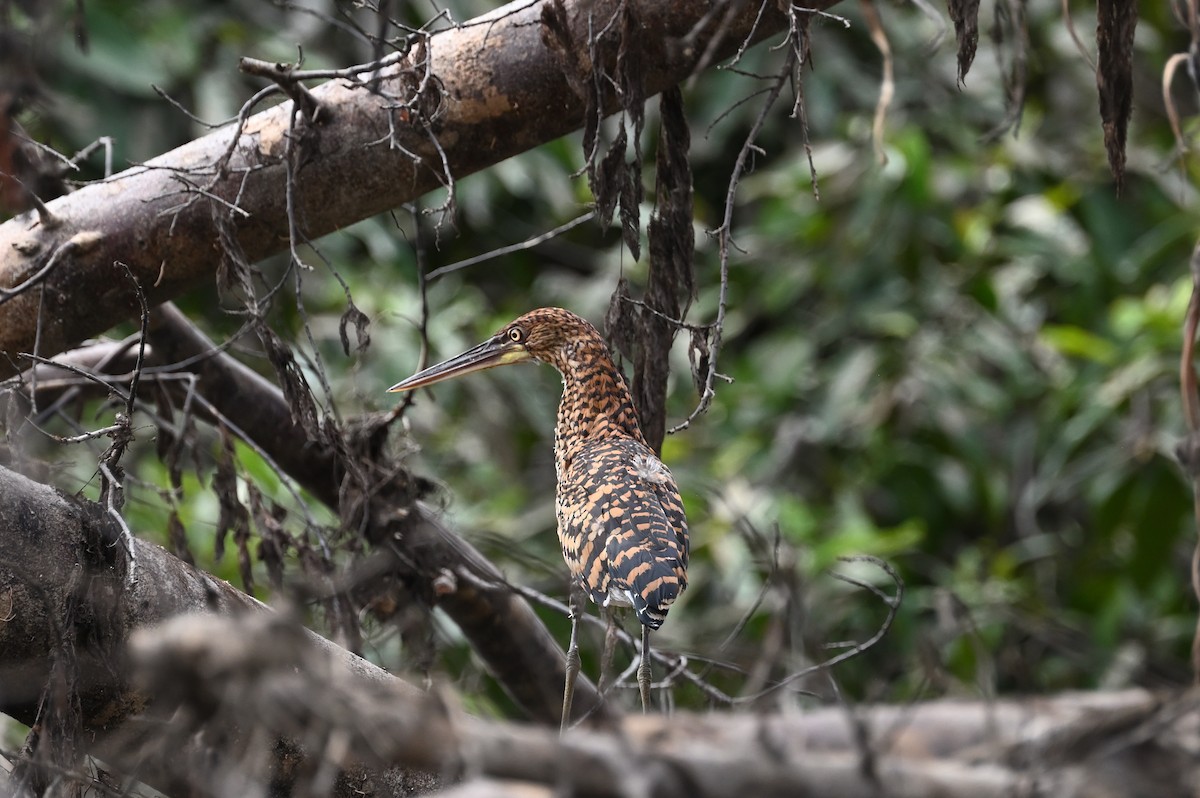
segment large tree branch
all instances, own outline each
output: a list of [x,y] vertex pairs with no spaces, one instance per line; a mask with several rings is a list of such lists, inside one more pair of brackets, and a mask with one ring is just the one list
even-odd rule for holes
[[[52,225],[21,217],[0,225],[0,288],[14,288],[35,275],[44,287],[0,300],[0,376],[10,375],[19,364],[18,353],[34,350],[42,298],[40,355],[51,355],[136,314],[139,302],[120,262],[128,265],[154,304],[179,295],[215,274],[222,259],[215,216],[232,217],[235,243],[252,262],[287,248],[287,150],[291,102],[248,118],[224,168],[218,169],[236,131],[228,127],[51,203]],[[302,125],[303,157],[295,179],[296,220],[305,236],[316,237],[404,203],[444,183],[442,154],[454,178],[472,173],[581,127],[585,102],[572,88],[557,55],[543,43],[539,20],[545,3],[520,0],[481,18],[430,37],[427,46],[434,86],[442,86],[442,112],[426,127],[421,113],[395,113],[393,100],[337,79],[310,92],[321,107],[315,122]],[[686,78],[703,56],[732,54],[748,35],[758,39],[781,29],[784,23],[772,4],[760,20],[758,3],[747,3],[733,16],[691,0],[630,0],[641,24],[641,41],[657,43],[641,55],[647,96]],[[569,0],[565,13],[578,48],[576,69],[587,63],[588,28],[612,12],[609,2]],[[392,96],[410,96],[416,62],[390,68],[379,86]]]
[[[155,696],[130,683],[125,643],[135,631],[184,613],[214,613],[228,616],[271,613],[265,606],[226,583],[188,565],[157,546],[135,538],[132,562],[116,524],[97,505],[68,496],[0,467],[0,711],[30,725],[41,720],[44,739],[52,723],[78,723],[77,739],[91,752],[128,774],[172,792],[181,786],[177,758],[203,757],[203,749],[185,740],[157,757],[143,757],[148,750],[131,742],[161,738],[166,718],[155,704]],[[420,691],[310,631],[297,628],[306,648],[335,663],[338,671],[359,685],[386,685],[391,694],[415,697]],[[282,786],[306,772],[309,755],[297,737],[272,751],[271,777]],[[382,795],[400,795],[416,784],[429,787],[433,780],[405,769],[374,773]],[[336,795],[349,797],[366,774],[353,768],[339,775]],[[61,717],[76,711],[55,705],[73,688],[78,699],[77,717]],[[245,739],[248,730],[229,727],[221,731],[231,746]],[[228,642],[252,648],[236,638]]]

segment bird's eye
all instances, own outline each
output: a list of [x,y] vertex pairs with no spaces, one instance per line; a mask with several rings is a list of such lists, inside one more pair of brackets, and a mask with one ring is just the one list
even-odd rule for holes
[[525,339],[525,331],[519,327],[513,327],[509,329],[508,334],[509,339],[514,343],[522,343]]

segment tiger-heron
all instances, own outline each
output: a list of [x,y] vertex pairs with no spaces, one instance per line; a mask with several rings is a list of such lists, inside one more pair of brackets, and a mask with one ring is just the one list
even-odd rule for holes
[[[390,392],[407,391],[487,368],[533,360],[553,365],[562,375],[564,390],[558,411],[554,445],[557,480],[556,513],[561,549],[574,583],[604,610],[608,624],[601,670],[602,693],[615,640],[614,606],[632,606],[642,626],[641,654],[637,675],[643,711],[649,709],[651,676],[649,633],[663,624],[669,608],[686,586],[689,541],[685,514],[674,477],[644,440],[628,387],[599,332],[585,320],[562,308],[541,308],[521,316],[472,349],[422,371],[391,387]],[[574,586],[571,591],[571,634],[568,648],[562,718],[563,729],[569,724],[575,680],[580,669],[576,632],[583,605]]]

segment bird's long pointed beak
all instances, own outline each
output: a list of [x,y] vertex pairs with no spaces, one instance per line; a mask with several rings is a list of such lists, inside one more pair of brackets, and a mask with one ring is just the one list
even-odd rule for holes
[[457,356],[423,370],[389,388],[387,392],[404,392],[429,385],[466,374],[498,366],[530,360],[531,356],[522,344],[512,342],[498,335]]

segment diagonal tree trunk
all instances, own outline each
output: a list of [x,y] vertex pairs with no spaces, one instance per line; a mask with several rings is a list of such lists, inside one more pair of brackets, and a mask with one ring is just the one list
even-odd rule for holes
[[[128,266],[155,305],[214,278],[223,256],[216,216],[231,220],[234,245],[252,262],[287,249],[287,148],[293,104],[288,102],[248,118],[233,147],[234,128],[225,128],[48,204],[53,220],[17,218],[0,226],[0,288],[10,289],[35,276],[46,288],[38,340],[39,291],[27,291],[0,304],[0,377],[25,366],[17,353],[32,351],[37,338],[41,355],[50,356],[137,314],[136,293],[121,263]],[[306,237],[317,237],[397,206],[446,183],[442,160],[457,179],[584,126],[585,103],[564,72],[561,53],[545,44],[539,17],[546,4],[521,0],[433,37],[406,62],[389,69],[379,85],[391,98],[334,79],[311,92],[320,109],[313,122],[302,122],[303,158],[295,178],[295,215]],[[704,57],[706,65],[737,50],[746,38],[760,39],[782,29],[784,20],[769,3],[760,20],[758,3],[742,2],[731,16],[723,5],[674,0],[630,0],[646,41],[663,42],[642,55],[646,95],[657,93],[687,77]],[[572,0],[563,5],[576,51],[571,69],[588,68],[587,35],[595,16],[613,13],[607,2]],[[427,51],[432,78],[420,98],[413,95],[423,70],[418,55]],[[412,100],[412,112],[388,110],[397,97]],[[231,159],[217,170],[227,150]]]

